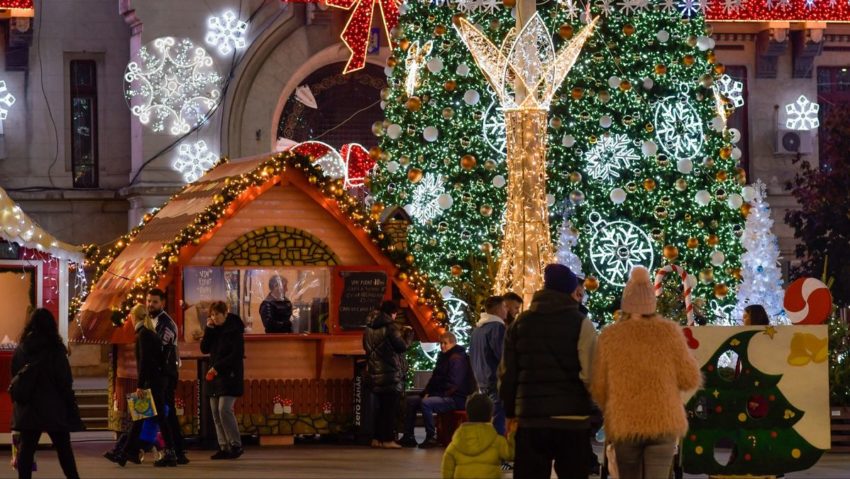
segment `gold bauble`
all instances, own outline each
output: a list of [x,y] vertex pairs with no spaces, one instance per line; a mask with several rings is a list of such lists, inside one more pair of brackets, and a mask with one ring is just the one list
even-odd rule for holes
[[488,253],[492,252],[493,247],[492,243],[488,242],[485,242],[480,245],[481,252]]
[[741,206],[740,210],[743,217],[745,218],[749,215],[751,207],[749,203],[745,203]]
[[714,286],[714,294],[717,299],[722,299],[726,297],[729,291],[729,289],[727,285],[723,283],[719,283]]
[[405,256],[405,261],[409,264],[413,264],[415,260],[415,257],[411,254],[409,254]]
[[576,184],[576,183],[580,183],[582,181],[582,177],[581,173],[577,171],[574,171],[569,174],[569,178],[570,182]]
[[409,181],[412,183],[417,183],[422,179],[423,173],[421,169],[417,168],[411,168],[408,172],[407,176]]
[[654,70],[656,75],[658,76],[665,75],[667,72],[667,66],[659,63],[655,65]]
[[459,265],[456,264],[451,266],[450,270],[452,275],[456,277],[460,276],[463,272],[463,268]]
[[694,249],[698,247],[699,246],[699,242],[698,238],[694,237],[689,237],[686,244],[689,249]]
[[597,97],[602,104],[606,103],[611,100],[610,99],[610,93],[606,90],[601,90],[597,93]]
[[725,73],[726,69],[725,65],[722,64],[722,63],[718,63],[713,66],[714,71],[717,75],[721,75]]
[[380,160],[382,155],[383,151],[379,146],[375,146],[375,147],[370,148],[369,153],[370,157],[376,162]]
[[493,171],[497,166],[497,164],[494,160],[490,159],[489,159],[485,161],[484,166],[485,170],[489,171]]
[[723,182],[727,180],[727,172],[723,170],[721,170],[715,173],[715,180],[719,182]]
[[709,267],[699,272],[699,280],[704,284],[708,284],[714,281],[714,276],[713,269]]
[[667,244],[669,245],[664,246],[663,250],[663,254],[666,259],[672,261],[678,257],[679,253],[677,246]]
[[741,268],[730,268],[729,270],[729,274],[734,278],[739,281],[743,279],[742,278]]
[[630,36],[634,34],[636,30],[635,26],[631,24],[625,24],[622,28],[623,33],[627,36]]
[[574,30],[572,26],[568,24],[564,24],[559,27],[559,34],[563,40],[568,40],[573,37],[574,31]]
[[650,123],[646,123],[648,124],[645,124],[644,128],[647,133],[653,133],[654,131],[654,126]]
[[627,80],[622,80],[620,83],[619,87],[621,91],[625,92],[630,91],[632,87],[631,83]]
[[436,36],[440,36],[444,35],[447,31],[447,30],[446,26],[442,25],[436,25],[434,29],[434,35]]
[[453,80],[449,80],[444,83],[444,89],[448,92],[452,92],[456,89],[457,85],[457,83]]
[[581,99],[584,94],[584,89],[580,87],[573,87],[571,91],[571,96],[573,100],[577,100]]
[[400,40],[398,44],[400,48],[404,51],[407,51],[410,45],[410,43],[409,39],[405,38]]
[[371,205],[370,210],[371,213],[380,215],[383,211],[385,209],[385,205],[381,202],[376,202]]
[[637,191],[637,187],[636,183],[632,182],[628,182],[626,185],[626,188],[627,192],[631,193],[635,193]]
[[598,279],[594,276],[590,275],[585,278],[584,285],[585,290],[589,292],[594,292],[600,287]]
[[555,116],[551,118],[549,123],[552,128],[557,129],[561,128],[562,124],[562,121],[560,117]]
[[448,120],[452,119],[454,114],[454,110],[450,107],[445,107],[442,111],[442,115],[444,119]]
[[719,150],[719,154],[721,158],[726,159],[731,158],[732,148],[728,146],[724,146]]
[[168,262],[171,264],[175,264],[179,262],[179,257],[176,255],[171,255],[170,257],[169,255]]
[[716,234],[711,234],[706,237],[706,244],[709,246],[713,247],[718,245],[719,243],[719,238]]
[[402,281],[406,281],[408,278],[408,274],[402,271],[397,274],[397,278]]
[[488,217],[492,215],[493,210],[492,206],[485,204],[480,207],[479,211],[482,216]]
[[477,163],[476,157],[470,154],[462,156],[460,163],[463,169],[469,171],[475,167]]
[[739,167],[735,167],[735,177],[737,182],[741,185],[746,185],[747,177],[746,172],[743,168]]
[[682,62],[684,65],[689,67],[693,65],[695,63],[695,59],[693,55],[688,54],[683,57]]
[[420,110],[422,106],[422,102],[420,98],[416,96],[411,96],[406,101],[405,105],[408,110],[412,112],[416,112]]
[[393,68],[397,65],[398,61],[394,56],[389,56],[391,57],[388,57],[386,62],[388,67]]
[[654,179],[650,178],[646,178],[643,182],[643,186],[646,191],[653,191],[656,187],[656,183]]
[[514,8],[516,4],[516,0],[502,0],[503,5],[507,8]]

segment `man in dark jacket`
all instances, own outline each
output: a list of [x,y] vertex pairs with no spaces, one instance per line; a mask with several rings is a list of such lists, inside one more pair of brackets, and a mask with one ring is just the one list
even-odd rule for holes
[[504,409],[498,394],[498,367],[502,357],[504,338],[506,328],[504,323],[507,312],[504,299],[500,296],[490,296],[484,303],[485,310],[476,324],[471,336],[470,347],[470,358],[475,378],[480,392],[488,396],[493,403],[493,425],[499,434],[504,435],[506,430]]
[[166,380],[165,389],[165,402],[168,407],[168,420],[174,443],[174,451],[177,457],[177,464],[188,464],[189,460],[185,453],[185,449],[175,405],[175,395],[179,376],[178,372],[180,363],[177,341],[178,330],[176,324],[164,309],[167,296],[163,290],[155,288],[149,291],[146,300],[146,306],[149,314],[153,321],[156,333],[161,343],[165,362],[163,373]]
[[285,296],[287,287],[287,283],[285,279],[278,275],[273,275],[269,281],[269,294],[262,302],[259,309],[260,316],[266,333],[292,333],[293,329],[291,318],[293,310],[292,304]]
[[428,448],[441,446],[437,440],[433,414],[464,409],[467,396],[472,393],[475,387],[475,383],[468,355],[463,347],[457,344],[457,340],[454,334],[447,332],[441,336],[440,341],[441,352],[438,357],[434,371],[421,396],[408,397],[406,401],[405,428],[403,438],[398,442],[405,447],[413,447],[417,445],[414,435],[414,428],[417,411],[421,410],[426,431],[426,438],[418,447],[423,448]]
[[400,447],[396,442],[395,424],[407,366],[405,355],[410,342],[402,333],[402,329],[395,321],[399,308],[393,301],[384,301],[380,307],[369,315],[363,335],[363,346],[367,356],[367,366],[371,392],[375,397],[377,405],[375,413],[373,447],[393,449]]
[[592,323],[579,312],[577,301],[571,296],[577,285],[576,276],[565,266],[551,263],[544,269],[544,289],[535,292],[530,307],[520,315],[507,331],[502,362],[500,366],[500,392],[508,418],[519,418],[516,439],[515,476],[525,479],[550,478],[553,459],[558,478],[582,479],[589,476],[588,460],[590,444],[588,440],[592,404],[587,387],[589,382],[591,361],[596,339],[596,333]]

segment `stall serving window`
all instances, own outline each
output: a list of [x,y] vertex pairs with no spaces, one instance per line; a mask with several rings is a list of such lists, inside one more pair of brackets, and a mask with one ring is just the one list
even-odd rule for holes
[[245,324],[247,334],[288,333],[328,333],[329,308],[331,285],[331,268],[299,266],[294,267],[186,267],[183,271],[184,335],[186,341],[197,341],[202,335],[210,304],[214,301],[224,301],[228,304],[230,311],[239,315]]

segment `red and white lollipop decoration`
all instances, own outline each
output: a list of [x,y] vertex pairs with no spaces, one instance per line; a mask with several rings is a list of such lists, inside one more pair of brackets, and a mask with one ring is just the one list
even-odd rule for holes
[[832,309],[832,298],[829,288],[822,282],[813,278],[804,277],[796,280],[789,285],[785,292],[783,305],[787,316],[793,324],[802,325],[811,325],[822,324],[828,317]]
[[662,290],[662,281],[667,274],[673,272],[680,276],[683,284],[685,305],[687,320],[687,324],[692,327],[695,323],[695,315],[692,300],[692,289],[688,283],[688,273],[680,266],[673,264],[669,264],[657,270],[654,283],[655,295],[660,297]]

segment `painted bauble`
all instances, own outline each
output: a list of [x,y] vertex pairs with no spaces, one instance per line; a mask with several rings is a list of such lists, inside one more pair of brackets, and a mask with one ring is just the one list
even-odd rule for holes
[[477,163],[476,157],[470,154],[462,156],[460,163],[463,169],[469,171],[475,167]]

